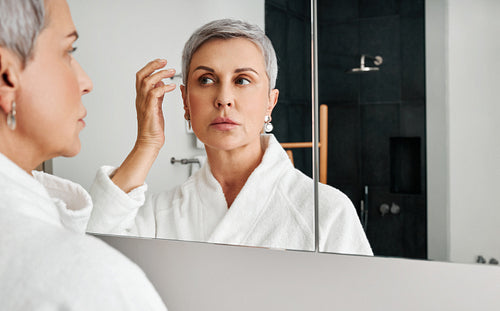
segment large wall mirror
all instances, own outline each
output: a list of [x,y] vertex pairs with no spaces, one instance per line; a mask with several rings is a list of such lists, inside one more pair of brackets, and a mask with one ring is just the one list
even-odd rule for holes
[[[289,156],[293,157],[293,165],[305,175],[312,177],[312,151],[310,83],[310,16],[309,1],[288,4],[282,1],[236,1],[230,0],[204,1],[151,0],[145,1],[122,1],[118,4],[112,1],[73,1],[69,2],[75,24],[80,35],[76,57],[93,81],[94,89],[83,101],[88,110],[87,127],[81,135],[83,149],[74,159],[54,159],[54,173],[75,181],[90,189],[97,171],[101,165],[119,166],[134,145],[137,133],[137,126],[135,106],[135,73],[149,61],[159,58],[168,59],[167,68],[174,68],[181,75],[181,54],[185,43],[195,30],[210,21],[222,18],[235,18],[255,24],[266,31],[273,28],[275,36],[270,36],[278,55],[279,72],[276,86],[280,91],[278,103],[272,114],[273,133],[280,143],[307,143],[301,148],[293,148]],[[268,195],[259,190],[250,197],[246,196],[247,205],[255,205],[252,212],[230,208],[223,220],[206,217],[208,224],[204,223],[199,226],[210,226],[219,221],[212,233],[207,233],[202,237],[191,234],[183,235],[180,239],[287,249],[314,250],[314,208],[313,185],[312,180],[303,189],[303,202],[298,220],[290,214],[289,228],[296,222],[303,229],[300,237],[292,238],[287,234],[261,232],[262,237],[259,241],[245,239],[244,230],[251,231],[255,221],[262,218],[273,219],[276,223],[288,221],[281,218],[279,209],[267,216],[260,205]],[[199,171],[207,157],[204,145],[195,135],[184,119],[183,103],[179,87],[182,83],[182,78],[176,75],[173,79],[166,79],[164,83],[175,83],[177,88],[165,96],[163,104],[164,109],[166,142],[147,177],[148,193],[158,194],[175,188],[182,184],[192,175]],[[173,238],[177,236],[132,231],[123,233],[130,236]],[[275,191],[272,185],[263,184],[274,172],[266,171],[261,183],[271,191]],[[264,224],[267,230],[276,231],[274,225]],[[279,236],[285,237],[280,242],[270,236]],[[92,229],[92,233],[107,233]],[[206,206],[209,210],[217,206]],[[209,192],[208,197],[217,195]],[[306,88],[296,88],[299,84]]]
[[[322,182],[341,190],[353,203],[355,214],[375,256],[424,259],[467,263],[482,262],[494,264],[500,259],[500,207],[495,195],[500,183],[498,129],[499,105],[493,93],[498,82],[500,42],[497,38],[499,2],[486,0],[472,2],[408,0],[381,1],[317,0],[319,104],[327,107],[326,118],[328,123],[324,158]],[[170,66],[180,71],[181,51],[186,40],[196,28],[213,19],[228,17],[243,19],[260,25],[272,41],[278,55],[279,73],[277,86],[281,94],[273,114],[274,134],[279,142],[312,142],[310,0],[211,1],[122,1],[119,5],[109,1],[82,1],[69,0],[75,23],[81,35],[77,57],[94,82],[94,91],[83,98],[88,110],[87,127],[81,134],[83,150],[76,158],[53,160],[54,173],[75,181],[89,188],[99,167],[104,164],[118,166],[133,146],[137,131],[134,103],[135,72],[150,60],[160,57],[167,58]],[[149,191],[156,193],[178,186],[199,169],[205,155],[202,145],[186,127],[179,88],[165,97],[166,143],[147,177]],[[312,149],[307,147],[293,150],[294,166],[308,176],[312,176]],[[314,212],[312,184],[309,214]],[[191,160],[195,163],[172,162],[172,158]],[[313,250],[315,245],[308,245],[291,249]],[[323,250],[327,252],[352,254],[357,252]],[[180,86],[181,80],[174,77],[173,82]]]

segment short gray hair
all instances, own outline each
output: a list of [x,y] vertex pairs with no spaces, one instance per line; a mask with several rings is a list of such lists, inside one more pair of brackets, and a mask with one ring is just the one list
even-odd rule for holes
[[243,38],[250,40],[260,48],[264,57],[270,90],[275,88],[276,81],[278,70],[276,54],[272,44],[270,40],[259,26],[238,20],[230,19],[220,19],[208,23],[196,30],[187,41],[184,47],[182,57],[183,82],[186,86],[191,61],[194,54],[203,44],[212,39],[220,39]]
[[16,54],[20,59],[24,67],[28,59],[32,56],[36,39],[44,27],[45,23],[45,13],[44,0],[0,0],[0,46],[7,48]]

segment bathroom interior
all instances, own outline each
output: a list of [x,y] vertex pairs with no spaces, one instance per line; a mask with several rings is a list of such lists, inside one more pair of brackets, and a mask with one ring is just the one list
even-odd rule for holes
[[[328,105],[328,140],[327,183],[347,194],[357,209],[375,255],[427,259],[425,133],[425,70],[424,1],[318,1],[318,27],[319,105]],[[311,126],[303,116],[310,113],[310,61],[310,48],[302,43],[310,36],[309,1],[294,0],[290,1],[266,1],[266,32],[275,45],[280,62],[280,73],[276,88],[281,90],[280,102],[274,114],[275,134],[279,141],[305,141],[311,137]],[[307,154],[294,156],[295,165],[310,175],[311,150]],[[377,66],[374,62],[376,55],[382,62]],[[363,65],[364,71],[355,71]],[[297,126],[304,131],[296,131]]]
[[[135,260],[147,273],[167,303],[173,298],[180,305],[192,285],[186,279],[202,284],[194,287],[201,298],[210,296],[198,286],[215,283],[216,288],[227,288],[213,279],[220,272],[223,280],[251,280],[230,290],[235,304],[241,295],[235,291],[257,284],[264,290],[270,286],[250,277],[238,267],[210,262],[228,255],[260,271],[254,275],[264,276],[262,266],[284,262],[293,268],[318,265],[334,274],[366,280],[359,287],[372,302],[348,303],[348,298],[339,299],[337,306],[384,306],[384,301],[374,297],[385,291],[372,289],[385,277],[370,270],[386,271],[388,292],[400,293],[393,310],[411,298],[417,308],[428,306],[408,292],[413,288],[426,293],[430,301],[447,301],[455,294],[470,291],[472,285],[457,286],[455,278],[461,275],[490,285],[486,291],[473,293],[488,303],[496,303],[488,294],[499,290],[500,260],[500,207],[492,194],[499,186],[500,170],[498,162],[499,144],[494,135],[499,130],[495,120],[500,116],[498,101],[494,96],[495,74],[500,68],[499,59],[494,52],[499,50],[499,40],[481,41],[499,27],[493,12],[500,12],[500,5],[494,1],[482,0],[475,4],[454,0],[320,0],[316,1],[318,104],[328,106],[327,183],[348,195],[357,211],[374,253],[374,258],[333,254],[254,249],[189,242],[138,239],[129,237],[100,237]],[[82,99],[88,110],[87,128],[81,133],[83,150],[76,158],[52,160],[53,173],[90,187],[99,165],[119,165],[135,141],[134,73],[152,58],[166,57],[170,66],[179,70],[182,45],[195,28],[213,19],[225,17],[241,18],[259,24],[270,38],[277,52],[279,69],[277,87],[280,91],[279,101],[273,115],[274,134],[280,142],[312,142],[318,121],[311,118],[315,109],[311,94],[311,0],[212,1],[131,1],[118,4],[108,1],[70,1],[71,11],[80,35],[77,57],[95,84],[94,92]],[[165,97],[166,143],[148,178],[149,191],[157,192],[174,187],[188,178],[199,166],[194,160],[203,161],[204,150],[184,122],[179,89]],[[295,272],[299,281],[314,283],[303,298],[262,295],[240,309],[265,303],[277,306],[286,299],[297,303],[289,309],[298,309],[315,297],[320,310],[326,300],[319,289],[325,284],[345,296],[344,281],[308,276]],[[313,178],[315,164],[312,147],[293,151],[294,166]],[[436,293],[436,287],[427,285],[438,280],[449,285],[450,295]],[[192,266],[179,268],[180,262],[212,266],[211,273]],[[477,14],[475,28],[463,25],[472,11]],[[275,275],[285,283],[290,272],[276,268]],[[409,280],[417,281],[406,291],[396,286]],[[463,41],[476,39],[483,47],[474,49]],[[208,298],[201,304],[191,303],[191,308],[217,304]],[[470,305],[468,300],[456,300],[457,310]],[[137,16],[147,6],[160,8]],[[151,29],[159,29],[164,35],[160,41]],[[162,261],[173,264],[158,273]],[[186,256],[204,257],[198,261],[187,260]],[[472,78],[482,82],[471,85]],[[133,14],[136,23],[129,23]],[[115,12],[111,22],[109,12]],[[177,86],[182,81],[174,77]]]

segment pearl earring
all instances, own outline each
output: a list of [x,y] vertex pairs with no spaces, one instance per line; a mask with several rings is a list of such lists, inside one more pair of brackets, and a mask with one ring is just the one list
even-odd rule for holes
[[273,130],[273,126],[271,122],[272,119],[271,116],[266,115],[264,121],[265,121],[264,130],[267,133],[271,132]]
[[16,129],[16,104],[17,103],[13,102],[11,111],[8,113],[7,118],[7,124],[9,128],[9,129],[14,130]]

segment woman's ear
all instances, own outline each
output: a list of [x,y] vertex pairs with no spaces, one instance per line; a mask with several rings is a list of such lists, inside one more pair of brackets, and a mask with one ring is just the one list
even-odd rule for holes
[[274,89],[270,91],[267,110],[268,115],[270,115],[272,112],[277,103],[279,95],[279,91],[278,89]]
[[10,112],[12,108],[12,103],[15,99],[15,94],[18,88],[19,82],[19,76],[21,68],[20,62],[16,56],[8,50],[0,46],[0,108],[6,115]]
[[184,117],[186,120],[190,120],[190,113],[189,108],[187,102],[187,91],[185,86],[184,85],[180,85],[181,95],[182,95],[184,111],[185,111]]

